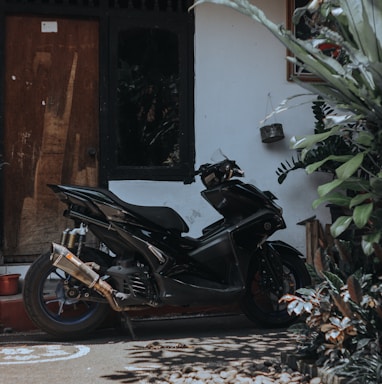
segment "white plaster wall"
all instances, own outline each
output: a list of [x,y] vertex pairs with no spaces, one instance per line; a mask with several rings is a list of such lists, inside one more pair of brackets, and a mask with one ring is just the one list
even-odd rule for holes
[[[290,173],[282,185],[278,184],[275,171],[281,163],[290,158],[293,153],[289,148],[289,140],[294,135],[313,132],[313,120],[310,105],[299,107],[277,115],[276,120],[284,125],[285,140],[271,144],[262,144],[260,134],[259,123],[271,109],[267,105],[267,97],[270,93],[273,106],[277,106],[284,98],[306,91],[286,80],[285,48],[263,27],[250,19],[226,7],[206,4],[198,7],[195,11],[195,124],[196,146],[196,168],[202,163],[210,161],[212,153],[219,147],[229,157],[235,159],[246,173],[245,181],[256,184],[259,188],[271,190],[279,199],[278,203],[284,208],[284,217],[287,223],[287,229],[276,233],[273,237],[288,242],[303,252],[305,251],[305,228],[295,224],[315,214],[324,223],[328,221],[327,208],[312,211],[311,203],[316,196],[316,185],[325,175],[308,176],[301,170]],[[179,212],[191,228],[189,235],[197,237],[201,235],[201,229],[220,217],[202,198],[199,193],[203,188],[202,183],[198,180],[189,186],[179,182],[126,181],[110,181],[109,188],[121,198],[134,204],[170,206]],[[285,2],[262,0],[255,1],[275,22],[285,23],[286,15]]]

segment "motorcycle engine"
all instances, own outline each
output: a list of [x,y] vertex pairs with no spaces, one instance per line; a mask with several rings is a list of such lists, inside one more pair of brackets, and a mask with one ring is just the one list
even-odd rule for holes
[[127,266],[119,265],[113,266],[107,269],[106,273],[113,281],[113,285],[115,289],[134,298],[134,301],[139,301],[134,304],[147,304],[151,305],[154,300],[154,290],[152,285],[147,267],[138,264],[135,266]]

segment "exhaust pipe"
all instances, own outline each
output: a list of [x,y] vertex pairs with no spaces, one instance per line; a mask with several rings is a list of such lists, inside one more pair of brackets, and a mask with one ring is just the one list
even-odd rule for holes
[[118,292],[114,289],[105,281],[101,280],[99,275],[96,272],[83,262],[65,247],[56,243],[52,243],[52,251],[51,258],[52,264],[80,281],[88,287],[96,291],[106,298],[112,309],[118,312],[124,311],[124,308],[120,307],[116,301],[115,297],[127,298],[127,296],[122,293]]

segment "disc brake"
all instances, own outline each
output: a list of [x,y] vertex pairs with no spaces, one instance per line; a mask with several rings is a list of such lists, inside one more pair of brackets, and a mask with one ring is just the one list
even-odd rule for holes
[[[65,287],[67,284],[66,280],[65,282],[59,281],[56,286],[55,292],[56,298],[48,301],[45,304],[55,303],[59,303],[58,315],[62,314],[64,305],[72,305],[76,304],[79,300],[78,299],[78,294],[76,297],[68,297],[67,293],[69,288]],[[69,295],[73,296],[73,293]]]
[[268,248],[263,250],[262,255],[260,259],[261,283],[263,288],[267,289],[272,296],[276,296],[277,300],[281,298],[284,293],[284,283],[283,285],[284,275],[283,266],[280,258],[278,253],[272,249]]

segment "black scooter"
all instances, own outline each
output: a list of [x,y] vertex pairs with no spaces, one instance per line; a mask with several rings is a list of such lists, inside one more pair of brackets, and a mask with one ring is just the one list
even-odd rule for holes
[[[74,220],[76,227],[63,231],[60,243],[53,243],[51,251],[40,256],[30,267],[25,277],[23,294],[26,311],[35,324],[44,331],[57,336],[69,338],[80,337],[100,326],[109,312],[107,306],[120,313],[126,325],[131,325],[128,314],[131,309],[167,306],[186,307],[199,306],[222,306],[239,302],[243,311],[251,321],[269,326],[279,326],[288,324],[293,320],[279,300],[284,294],[292,293],[311,282],[302,255],[290,245],[280,241],[266,241],[274,232],[286,228],[281,209],[276,203],[274,195],[232,178],[243,176],[243,172],[233,160],[225,159],[215,164],[203,164],[197,172],[206,188],[200,194],[222,215],[222,219],[205,228],[201,237],[195,238],[185,236],[188,226],[178,213],[168,207],[137,206],[125,202],[106,189],[63,185],[48,185],[67,206],[65,215]],[[99,249],[88,247],[85,241],[89,230],[99,242]]]

